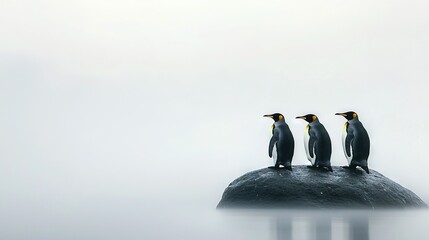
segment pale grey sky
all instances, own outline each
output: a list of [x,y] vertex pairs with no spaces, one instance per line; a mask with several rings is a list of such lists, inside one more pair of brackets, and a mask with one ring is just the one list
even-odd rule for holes
[[223,1],[130,1],[79,0],[75,1],[17,1],[2,0],[0,4],[0,193],[0,209],[4,216],[12,216],[18,208],[41,212],[47,202],[67,211],[77,209],[86,204],[110,199],[168,206],[172,203],[215,206],[228,183],[245,172],[268,166],[272,162],[267,155],[271,121],[261,115],[276,112],[283,113],[295,137],[296,147],[293,164],[308,164],[303,147],[303,131],[306,123],[293,118],[306,113],[316,113],[329,132],[333,143],[332,165],[346,165],[341,144],[341,131],[345,119],[333,115],[339,111],[356,110],[370,135],[372,144],[369,166],[410,189],[429,202],[427,149],[429,145],[428,105],[429,1]]

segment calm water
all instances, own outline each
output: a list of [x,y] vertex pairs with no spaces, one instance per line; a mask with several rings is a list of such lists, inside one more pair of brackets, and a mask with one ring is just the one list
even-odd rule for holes
[[[238,211],[227,213],[222,213],[222,217],[225,221],[238,226],[235,230],[242,233],[244,239],[290,239],[297,240],[318,239],[322,240],[339,239],[361,240],[372,239],[428,239],[429,236],[428,231],[425,227],[429,222],[429,218],[428,211],[424,210],[402,211],[361,211],[355,210],[351,211],[331,210],[322,211],[288,210],[270,211]],[[256,238],[254,234],[257,230],[258,234]],[[249,233],[245,230],[252,229]]]
[[43,209],[25,208],[14,211],[7,211],[1,217],[0,238],[5,240],[24,239],[32,240],[39,239],[47,240],[52,239],[101,239],[106,240],[115,239],[259,239],[307,240],[318,239],[322,240],[347,239],[355,240],[378,239],[417,239],[427,240],[429,236],[429,212],[425,210],[387,211],[352,211],[328,210],[324,211],[286,210],[215,210],[213,206],[207,207],[189,207],[178,208],[142,206],[138,204],[128,204],[106,205],[101,202],[68,210],[47,206]]

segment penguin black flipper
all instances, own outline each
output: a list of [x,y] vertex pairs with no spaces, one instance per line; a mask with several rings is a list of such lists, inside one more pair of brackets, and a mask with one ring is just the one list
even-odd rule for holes
[[354,139],[354,135],[353,135],[352,131],[348,131],[350,132],[347,132],[347,135],[345,141],[345,148],[347,156],[349,157],[353,156],[351,154],[351,149],[352,143]]
[[314,150],[316,147],[317,138],[313,131],[312,132],[310,127],[309,132],[310,136],[308,144],[309,144],[309,153],[311,158],[314,158]]
[[273,149],[275,145],[278,141],[279,137],[278,139],[278,134],[274,133],[274,134],[270,140],[268,152],[270,159],[273,155]]

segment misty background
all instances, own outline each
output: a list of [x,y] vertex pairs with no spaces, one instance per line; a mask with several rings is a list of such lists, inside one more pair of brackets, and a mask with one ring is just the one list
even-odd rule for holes
[[427,123],[429,116],[427,91],[429,44],[429,1],[252,1],[208,1],[186,0],[182,1],[80,0],[70,2],[49,0],[29,1],[2,0],[0,5],[0,219],[4,236],[13,236],[26,227],[30,236],[61,230],[41,230],[44,223],[58,224],[62,221],[68,225],[107,214],[126,221],[128,213],[145,222],[144,215],[156,209],[173,212],[198,206],[214,209],[225,187],[235,178],[249,171],[269,166],[272,162],[267,153],[272,121],[261,115],[282,112],[294,135],[296,145],[293,165],[308,164],[303,144],[305,122],[294,117],[313,112],[327,128],[333,143],[332,165],[347,164],[341,145],[341,134],[345,120],[333,113],[353,110],[358,113],[371,138],[370,167],[413,191],[429,203],[427,149],[429,144]]

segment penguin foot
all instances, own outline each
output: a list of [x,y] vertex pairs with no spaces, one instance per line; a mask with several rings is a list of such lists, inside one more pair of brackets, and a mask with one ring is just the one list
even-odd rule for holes
[[317,169],[323,171],[328,171],[333,172],[332,167],[330,166],[317,166]]
[[284,168],[290,171],[292,171],[292,167],[290,166],[285,166]]
[[[344,166],[341,168],[348,169],[351,171],[357,171],[357,166],[355,165],[351,165],[349,166]],[[360,167],[368,174],[369,174],[369,170],[367,166],[358,166]],[[358,172],[360,172],[359,170]]]
[[273,169],[277,170],[281,168],[277,166],[271,166],[267,168],[272,169]]
[[332,171],[332,167],[330,170],[327,166],[326,168],[322,166],[314,165],[310,165],[312,166],[306,166],[309,168],[314,170],[323,171]]
[[369,174],[369,170],[367,166],[363,167],[362,165],[361,168],[368,174]]

